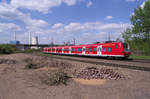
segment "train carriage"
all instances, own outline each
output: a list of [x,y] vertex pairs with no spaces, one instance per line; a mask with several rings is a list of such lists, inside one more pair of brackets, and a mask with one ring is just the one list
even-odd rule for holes
[[127,58],[131,53],[129,49],[129,48],[128,44],[120,42],[110,42],[112,43],[107,43],[91,44],[83,45],[69,46],[65,46],[51,47],[43,48],[43,52],[46,53],[61,54],[76,55],[92,56],[107,57],[123,57]]

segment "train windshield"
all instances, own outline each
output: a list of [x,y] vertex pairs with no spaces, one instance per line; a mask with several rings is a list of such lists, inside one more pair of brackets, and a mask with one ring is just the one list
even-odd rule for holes
[[129,51],[129,48],[127,43],[123,43],[123,46],[125,51]]

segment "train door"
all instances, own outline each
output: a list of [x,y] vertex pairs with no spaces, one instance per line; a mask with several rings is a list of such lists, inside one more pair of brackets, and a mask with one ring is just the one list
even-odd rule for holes
[[71,54],[71,47],[69,47],[69,54]]
[[82,54],[85,55],[86,48],[84,46],[82,49]]
[[97,55],[101,55],[102,53],[101,54],[102,48],[102,46],[98,46],[97,49]]
[[52,52],[52,47],[51,49],[51,54]]
[[56,50],[58,49],[54,48],[55,50],[54,54],[55,52],[56,54]]
[[62,53],[64,53],[64,48],[62,48]]

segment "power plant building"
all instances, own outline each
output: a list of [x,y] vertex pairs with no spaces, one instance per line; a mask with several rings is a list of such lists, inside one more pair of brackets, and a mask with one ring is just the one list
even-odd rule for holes
[[36,36],[37,37],[32,37],[32,45],[38,45],[38,37]]
[[[34,37],[32,37],[32,45],[38,45],[38,37],[36,36]],[[33,49],[38,49],[38,46],[32,46],[34,47],[30,47]]]

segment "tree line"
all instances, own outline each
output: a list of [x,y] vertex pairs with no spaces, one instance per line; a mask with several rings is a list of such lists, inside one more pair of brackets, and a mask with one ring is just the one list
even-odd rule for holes
[[134,9],[134,13],[131,15],[130,20],[132,24],[132,27],[128,28],[122,33],[122,37],[123,37],[125,42],[129,44],[132,52],[134,53],[132,54],[141,55],[150,55],[150,0],[147,0],[144,5],[145,6],[140,6]]

